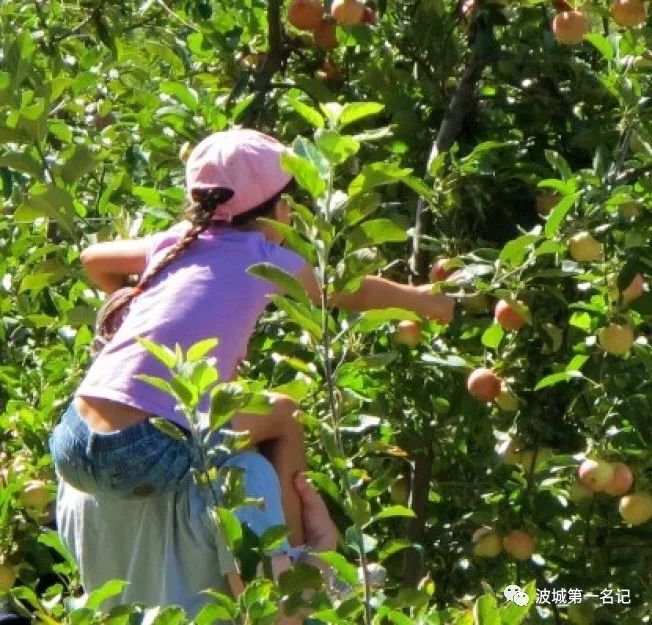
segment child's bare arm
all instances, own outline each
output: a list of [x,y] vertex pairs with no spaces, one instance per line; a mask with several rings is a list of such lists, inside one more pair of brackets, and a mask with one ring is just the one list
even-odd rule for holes
[[[398,283],[376,276],[367,276],[363,280],[359,289],[353,293],[347,294],[336,294],[332,296],[329,303],[334,306],[353,311],[362,311],[375,309],[395,307],[410,310],[430,319],[435,319],[447,323],[453,319],[455,300],[448,295],[432,293],[430,285],[414,286]],[[321,304],[321,291],[314,270],[310,265],[306,264],[297,277],[306,290],[311,299],[317,304]]]
[[81,262],[90,280],[106,292],[111,293],[125,285],[125,276],[136,274],[141,275],[146,265],[146,256],[151,243],[146,237],[141,239],[119,240],[94,244],[82,251],[81,256]]

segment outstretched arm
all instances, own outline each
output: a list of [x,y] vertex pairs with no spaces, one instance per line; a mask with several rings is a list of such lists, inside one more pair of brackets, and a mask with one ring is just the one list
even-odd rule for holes
[[107,293],[111,293],[124,286],[126,276],[134,274],[141,275],[146,266],[146,256],[151,243],[148,237],[138,239],[120,240],[93,244],[81,252],[81,262],[90,280]]
[[[433,293],[430,285],[414,286],[395,282],[376,276],[367,276],[363,280],[359,289],[353,293],[347,294],[336,294],[332,296],[329,303],[333,306],[356,312],[375,309],[396,307],[413,311],[428,319],[434,319],[448,324],[453,318],[455,302],[453,298],[447,295]],[[321,291],[314,270],[310,265],[306,264],[296,277],[315,304],[321,304]]]

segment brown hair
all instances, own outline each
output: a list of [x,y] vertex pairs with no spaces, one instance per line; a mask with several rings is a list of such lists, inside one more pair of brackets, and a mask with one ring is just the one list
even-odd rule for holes
[[[231,199],[233,191],[220,187],[192,190],[192,202],[185,212],[186,216],[192,224],[188,230],[152,268],[144,274],[135,286],[125,286],[112,293],[99,309],[96,320],[96,336],[91,345],[91,353],[93,357],[97,356],[106,343],[111,340],[120,327],[126,315],[129,303],[151,284],[152,280],[185,251],[198,236],[212,225],[221,226],[225,222],[213,222],[212,217],[217,206]],[[233,217],[229,225],[240,227],[257,218],[270,214],[283,194],[291,192],[294,188],[294,178],[286,186],[269,199],[246,212]]]

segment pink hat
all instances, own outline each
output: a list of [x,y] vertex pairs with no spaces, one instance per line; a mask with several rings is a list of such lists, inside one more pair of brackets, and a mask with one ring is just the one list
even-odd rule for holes
[[190,197],[193,190],[215,187],[222,187],[232,190],[234,194],[232,198],[216,207],[213,219],[230,221],[233,216],[243,213],[270,199],[284,188],[293,177],[281,169],[280,154],[288,149],[273,137],[251,129],[233,129],[227,131],[217,132],[207,137],[194,148],[188,159],[186,166],[186,181],[187,191]]

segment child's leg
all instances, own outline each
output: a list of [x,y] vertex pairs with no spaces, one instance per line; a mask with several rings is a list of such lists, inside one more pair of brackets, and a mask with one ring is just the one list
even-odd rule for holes
[[251,444],[262,445],[262,450],[277,472],[281,487],[283,508],[289,532],[288,539],[290,545],[296,546],[304,543],[301,502],[294,485],[294,476],[306,469],[302,427],[293,416],[298,407],[293,400],[285,395],[270,393],[272,408],[267,415],[258,415],[242,413],[235,415],[232,420],[232,427],[238,431],[248,431]]

